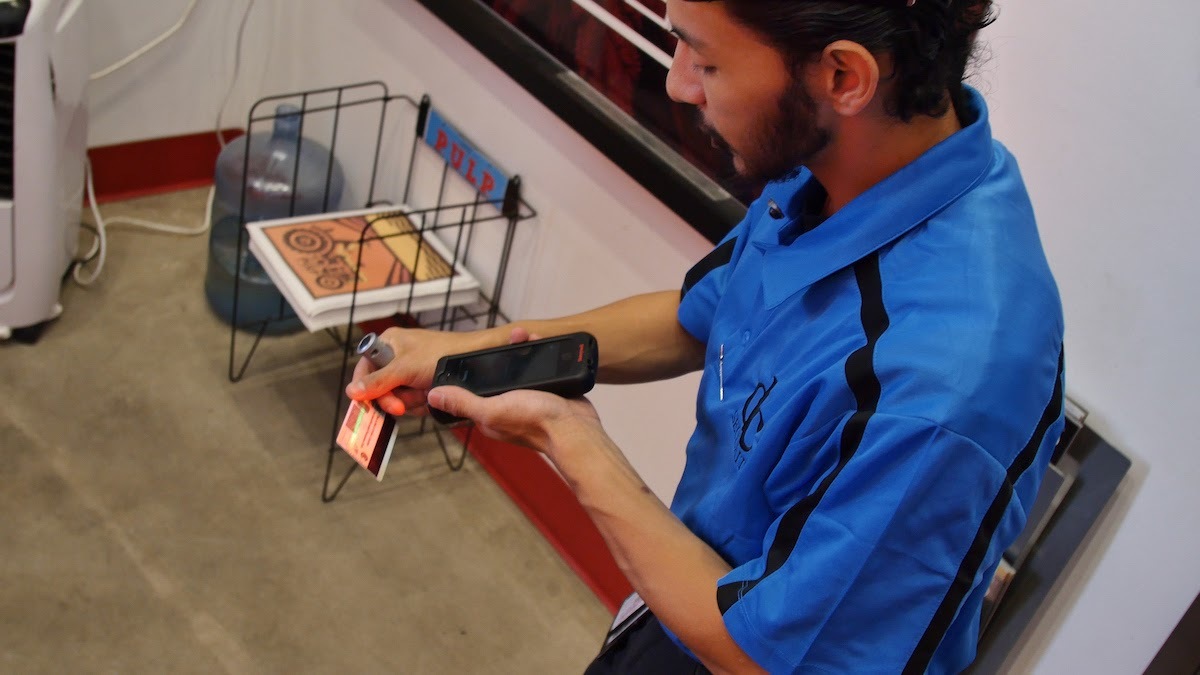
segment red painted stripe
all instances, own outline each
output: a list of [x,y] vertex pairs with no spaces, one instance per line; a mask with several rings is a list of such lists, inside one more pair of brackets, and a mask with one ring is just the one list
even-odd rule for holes
[[[215,162],[220,149],[215,132],[207,131],[193,134],[89,148],[88,153],[92,168],[97,202],[102,203],[204,186],[212,184]],[[227,129],[222,132],[227,140],[243,135],[243,130]]]
[[[495,441],[475,432],[471,438],[469,449],[476,459],[547,539],[568,564],[610,611],[615,612],[632,588],[621,572],[598,531],[565,482],[540,455],[530,450]],[[460,439],[465,438],[465,432],[458,431]]]

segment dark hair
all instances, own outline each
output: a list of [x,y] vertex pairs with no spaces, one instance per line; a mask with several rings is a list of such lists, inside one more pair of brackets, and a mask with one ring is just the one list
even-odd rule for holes
[[977,31],[993,23],[992,0],[918,0],[909,7],[902,2],[864,2],[860,0],[722,0],[733,18],[762,36],[785,55],[795,69],[815,58],[830,43],[841,39],[856,42],[873,53],[889,55],[894,65],[892,95],[884,105],[888,113],[906,122],[919,115],[941,116],[952,102],[961,116],[968,100],[963,85],[966,68],[973,54]]

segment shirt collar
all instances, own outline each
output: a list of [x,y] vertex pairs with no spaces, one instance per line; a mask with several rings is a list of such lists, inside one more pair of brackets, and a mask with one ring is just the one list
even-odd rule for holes
[[[753,231],[751,243],[763,251],[764,300],[767,308],[774,307],[796,292],[829,275],[852,264],[893,241],[928,219],[967,191],[980,180],[990,165],[994,151],[986,104],[978,92],[967,86],[971,106],[977,115],[973,122],[856,198],[816,228],[803,234],[787,247],[779,243],[779,232],[787,226],[790,219],[773,219],[765,213]],[[768,187],[763,196],[783,204],[802,191],[813,177],[806,169],[790,181]]]

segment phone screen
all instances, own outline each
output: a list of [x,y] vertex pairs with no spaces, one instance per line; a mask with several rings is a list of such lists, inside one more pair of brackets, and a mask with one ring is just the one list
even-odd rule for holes
[[464,384],[476,389],[484,389],[502,387],[520,383],[549,379],[557,374],[560,348],[563,343],[548,343],[476,356],[463,360],[458,367],[458,377]]

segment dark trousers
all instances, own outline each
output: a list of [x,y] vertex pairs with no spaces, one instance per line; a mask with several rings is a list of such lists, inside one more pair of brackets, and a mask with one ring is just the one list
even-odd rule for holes
[[667,636],[658,620],[651,613],[647,613],[633,626],[590,664],[583,675],[705,675],[710,673],[705,667],[682,650]]

